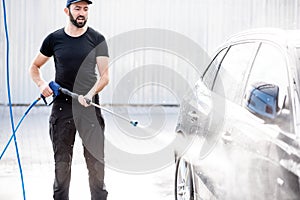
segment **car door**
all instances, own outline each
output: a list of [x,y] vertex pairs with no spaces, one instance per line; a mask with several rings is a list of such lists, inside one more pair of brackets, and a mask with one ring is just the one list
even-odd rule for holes
[[[201,148],[199,162],[194,165],[197,174],[210,192],[218,199],[233,199],[239,195],[236,195],[237,189],[235,179],[238,173],[236,170],[240,157],[241,148],[232,142],[232,136],[228,134],[232,126],[232,109],[238,106],[239,101],[242,97],[242,92],[246,83],[246,78],[249,71],[258,48],[258,42],[241,42],[230,45],[228,50],[225,55],[224,59],[216,66],[212,65],[203,76],[203,81],[207,87],[211,87],[212,92],[211,94],[213,111],[210,120],[209,126],[205,128],[205,134],[204,143]],[[201,95],[198,95],[198,99],[201,103]],[[200,187],[201,183],[197,185]]]
[[[295,139],[293,123],[293,113],[290,105],[289,82],[285,58],[281,51],[273,45],[262,43],[257,54],[252,66],[250,76],[246,78],[246,84],[243,92],[237,98],[232,100],[238,102],[241,96],[241,103],[226,102],[226,117],[221,139],[218,145],[223,148],[219,152],[219,157],[223,158],[226,157],[223,161],[223,172],[227,178],[218,188],[223,190],[222,199],[298,199],[298,180],[296,176],[284,169],[283,165],[291,165],[297,161],[297,149],[294,143]],[[264,88],[278,86],[279,95],[277,101],[274,118],[266,118],[266,116],[262,116],[254,110],[249,109],[249,94],[255,85],[257,87],[263,82]]]
[[[293,146],[295,135],[293,121],[293,113],[291,109],[290,83],[288,74],[287,61],[283,50],[274,44],[261,41],[259,49],[252,66],[243,95],[243,99],[241,103],[242,109],[237,108],[238,111],[233,114],[230,120],[233,125],[230,129],[231,131],[230,136],[233,144],[239,146],[241,150],[240,154],[242,155],[236,166],[236,170],[240,172],[235,178],[238,184],[242,185],[245,189],[241,191],[240,195],[244,196],[244,199],[299,199],[298,184],[298,178],[283,167],[285,160],[290,160],[296,150]],[[270,103],[274,92],[277,92],[274,104]],[[270,105],[274,105],[272,110]],[[272,96],[263,96],[267,94]]]
[[[199,175],[209,186],[210,191],[219,199],[299,199],[299,194],[298,177],[286,169],[290,165],[297,161],[297,149],[293,143],[294,139],[293,113],[291,107],[289,88],[289,80],[285,56],[281,49],[274,45],[266,42],[261,42],[256,52],[254,61],[249,63],[252,68],[242,67],[243,62],[239,60],[234,61],[229,56],[242,58],[240,50],[226,55],[213,84],[213,92],[218,95],[225,97],[225,101],[224,120],[222,126],[217,132],[220,136],[216,141],[216,145],[206,157],[202,159],[199,165]],[[266,90],[271,94],[278,92],[275,99],[276,103],[273,110],[267,107],[266,111],[267,115],[263,115],[259,110],[251,108],[254,104],[259,108],[262,101],[271,102],[271,96],[265,96]],[[265,92],[263,98],[260,98],[260,90]],[[249,96],[254,98],[249,100]],[[218,126],[215,123],[213,127]],[[239,68],[234,67],[236,64]],[[265,91],[261,90],[262,87]]]

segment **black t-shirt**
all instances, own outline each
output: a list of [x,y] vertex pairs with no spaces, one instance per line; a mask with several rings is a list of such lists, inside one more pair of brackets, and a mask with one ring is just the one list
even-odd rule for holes
[[48,35],[43,42],[40,51],[44,55],[48,57],[54,56],[55,66],[55,81],[61,86],[77,93],[85,95],[91,88],[97,80],[96,67],[96,57],[101,56],[108,56],[108,50],[106,42],[104,37],[100,33],[89,27],[88,27],[87,31],[82,35],[78,37],[72,37],[66,34],[63,28],[56,31]]

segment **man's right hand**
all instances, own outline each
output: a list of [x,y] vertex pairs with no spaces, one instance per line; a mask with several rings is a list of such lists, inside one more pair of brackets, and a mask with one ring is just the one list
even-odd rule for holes
[[40,92],[44,97],[48,97],[52,95],[53,93],[53,91],[52,90],[46,82],[43,82],[39,87]]

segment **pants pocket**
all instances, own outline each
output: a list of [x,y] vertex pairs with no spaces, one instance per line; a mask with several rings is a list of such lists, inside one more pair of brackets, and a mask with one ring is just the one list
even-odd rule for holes
[[56,140],[55,135],[56,130],[57,126],[56,121],[57,123],[57,118],[55,116],[51,115],[49,121],[49,130],[50,138],[52,142],[52,143]]

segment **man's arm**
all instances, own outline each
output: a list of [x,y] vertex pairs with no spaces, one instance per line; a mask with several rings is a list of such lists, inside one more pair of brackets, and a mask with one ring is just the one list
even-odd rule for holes
[[85,106],[89,106],[88,105],[84,99],[85,98],[89,99],[91,100],[93,96],[102,91],[105,86],[109,83],[109,68],[108,64],[109,62],[109,58],[105,56],[100,56],[96,58],[97,63],[97,67],[100,74],[100,77],[95,84],[85,96],[80,95],[78,100],[79,100],[80,103]]
[[29,73],[32,79],[39,88],[41,94],[46,97],[51,96],[53,92],[50,87],[49,87],[47,82],[43,79],[40,69],[49,59],[49,57],[42,55],[44,54],[39,53],[33,61],[29,69]]

